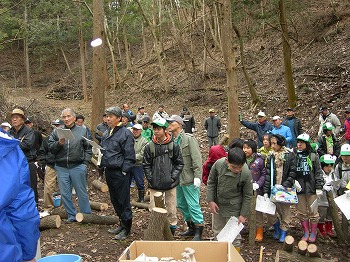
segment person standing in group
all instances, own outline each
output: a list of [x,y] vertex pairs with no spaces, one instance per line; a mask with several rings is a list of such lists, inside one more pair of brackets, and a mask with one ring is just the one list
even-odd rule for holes
[[192,115],[187,107],[183,107],[183,109],[180,115],[180,116],[183,120],[184,124],[184,129],[185,133],[190,133],[190,134],[194,133],[195,129],[195,123],[194,116]]
[[287,117],[283,120],[282,124],[290,128],[292,136],[292,141],[291,139],[290,146],[291,148],[295,148],[297,143],[296,140],[297,136],[299,136],[302,132],[302,126],[301,122],[297,117],[296,119],[294,109],[289,107],[286,110]]
[[218,140],[219,132],[221,128],[221,123],[220,118],[216,117],[215,115],[215,111],[212,107],[210,110],[209,108],[209,115],[211,115],[207,118],[205,120],[204,126],[207,133],[207,136],[209,147],[213,146],[218,144]]
[[345,110],[346,120],[344,121],[344,125],[345,139],[347,144],[350,144],[350,108],[348,108]]
[[27,118],[26,118],[25,122],[24,122],[26,126],[32,129],[34,133],[35,141],[34,145],[36,152],[38,152],[40,148],[43,141],[43,136],[40,131],[34,129],[33,126],[33,121],[31,119]]
[[164,106],[162,105],[161,104],[158,108],[158,111],[155,112],[152,118],[152,121],[159,119],[159,118],[168,119],[169,117],[168,112],[167,114],[164,110]]
[[278,116],[274,116],[273,119],[273,124],[274,126],[272,130],[271,131],[272,134],[278,134],[282,136],[286,139],[287,143],[287,145],[286,145],[288,148],[291,147],[292,135],[291,129],[287,126],[283,125],[282,122],[281,118]]
[[[288,188],[293,187],[296,175],[296,161],[294,153],[290,151],[286,148],[287,143],[286,139],[282,135],[276,134],[271,134],[270,141],[273,152],[268,156],[266,166],[266,175],[263,190],[265,199],[269,198],[271,191],[271,186],[280,187],[282,186]],[[274,239],[278,239],[282,244],[284,242],[291,220],[290,205],[282,203],[276,203],[276,210],[280,218],[275,217],[273,226],[275,230],[273,237]]]
[[123,113],[119,107],[111,107],[106,110],[107,117],[107,121],[109,128],[102,138],[101,145],[103,148],[103,156],[101,162],[101,166],[105,168],[106,181],[108,186],[112,204],[120,220],[120,224],[117,228],[108,230],[110,233],[115,234],[115,240],[123,240],[127,238],[130,233],[132,225],[132,212],[130,202],[130,184],[131,178],[130,171],[135,164],[136,158],[134,147],[134,139],[132,134],[128,129],[123,126],[121,121]]
[[26,118],[23,110],[17,108],[12,111],[11,118],[12,127],[9,132],[9,134],[20,141],[19,145],[27,159],[29,165],[30,177],[30,185],[34,192],[35,200],[38,204],[37,176],[37,168],[35,164],[36,160],[36,155],[37,153],[35,147],[35,137],[33,129],[32,129],[25,125]]
[[263,146],[258,149],[258,154],[259,152],[261,156],[265,162],[265,166],[266,164],[268,155],[272,152],[270,141],[270,134],[267,134],[263,135]]
[[[246,162],[246,156],[242,149],[236,147],[229,150],[227,158],[225,157],[216,161],[212,167],[209,175],[207,187],[207,195],[206,199],[212,214],[212,227],[215,238],[226,224],[232,215],[238,219],[238,223],[245,223],[249,214],[253,191],[251,174]],[[240,252],[242,237],[239,233],[232,244]]]
[[202,239],[202,235],[204,224],[203,225],[204,220],[200,205],[200,193],[201,175],[202,158],[198,142],[193,135],[185,133],[182,127],[184,124],[183,119],[177,115],[173,115],[167,120],[169,123],[169,131],[172,133],[175,143],[179,145],[183,160],[184,166],[180,176],[180,180],[179,184],[176,188],[177,206],[181,211],[184,219],[188,226],[188,230],[180,235],[185,236],[194,236],[193,241],[199,241]]
[[101,123],[97,125],[95,132],[95,139],[99,142],[97,143],[101,143],[101,140],[104,133],[108,128],[107,120],[107,116],[105,112],[103,115],[102,121]]
[[77,126],[81,126],[87,129],[87,133],[89,135],[85,138],[87,138],[91,140],[93,139],[91,131],[84,123],[85,121],[85,117],[83,115],[79,114],[76,115],[76,120],[75,122]]
[[145,189],[144,180],[144,173],[142,164],[143,162],[143,157],[145,146],[146,146],[148,142],[145,137],[141,136],[142,128],[143,127],[139,124],[135,124],[132,128],[132,132],[134,137],[135,142],[134,147],[136,156],[136,160],[135,164],[131,169],[130,171],[131,177],[134,177],[138,191],[138,202],[144,202]]
[[4,131],[9,132],[12,126],[7,122],[4,122],[0,124],[0,129],[1,127]]
[[146,138],[146,140],[149,142],[152,138],[153,134],[153,130],[154,129],[150,128],[150,118],[147,116],[145,116],[142,120],[142,131],[141,135]]
[[227,157],[227,153],[222,145],[216,145],[211,147],[210,147],[208,156],[207,160],[203,163],[202,170],[202,180],[203,184],[207,185],[207,183],[210,171],[214,163],[219,159],[223,157]]
[[332,124],[328,122],[327,122],[323,124],[323,135],[318,137],[318,146],[319,144],[317,151],[318,155],[321,156],[327,154],[333,155],[337,157],[339,157],[340,151],[340,146],[339,142],[333,133],[334,128]]
[[146,178],[148,180],[150,191],[150,199],[149,210],[155,207],[154,196],[155,192],[162,192],[164,195],[165,204],[167,212],[167,216],[173,236],[177,227],[178,217],[177,219],[176,198],[176,187],[179,183],[179,178],[184,166],[182,156],[178,144],[174,143],[170,134],[166,132],[169,123],[163,118],[157,118],[152,123],[154,134],[151,141],[145,146],[143,161],[143,167]]
[[145,107],[144,106],[140,106],[139,108],[138,106],[138,113],[136,115],[136,123],[141,124],[142,124],[142,122],[144,118],[144,117],[148,117],[148,115],[145,111]]
[[335,137],[339,136],[341,125],[339,118],[334,114],[330,112],[327,106],[321,106],[320,109],[319,121],[320,123],[319,129],[318,136],[322,136],[323,132],[323,126],[326,122],[330,122],[335,128],[333,134],[334,132]]
[[55,168],[63,205],[68,215],[67,223],[71,223],[76,221],[75,216],[77,212],[72,199],[72,188],[73,186],[78,197],[79,208],[80,212],[87,214],[91,214],[91,210],[87,190],[87,168],[92,156],[92,151],[91,147],[83,137],[87,137],[88,133],[86,128],[75,125],[76,115],[72,109],[67,108],[62,111],[61,115],[65,129],[70,129],[75,139],[66,139],[58,136],[57,129],[54,129],[49,139],[48,144],[49,150],[55,157]]

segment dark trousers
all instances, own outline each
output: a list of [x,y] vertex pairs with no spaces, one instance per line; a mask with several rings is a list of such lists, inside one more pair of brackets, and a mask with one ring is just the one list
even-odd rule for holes
[[144,182],[144,174],[143,167],[141,166],[134,166],[130,171],[131,178],[132,177],[134,177],[138,190],[143,190],[145,189]]
[[35,200],[36,203],[38,203],[38,198],[37,181],[37,168],[33,161],[28,163],[29,164],[30,178],[30,185],[34,192]]
[[114,170],[106,169],[105,172],[107,185],[108,185],[110,196],[111,201],[116,212],[119,217],[122,221],[127,221],[132,219],[132,212],[130,202],[130,174],[125,174],[127,175],[122,174],[121,170]]

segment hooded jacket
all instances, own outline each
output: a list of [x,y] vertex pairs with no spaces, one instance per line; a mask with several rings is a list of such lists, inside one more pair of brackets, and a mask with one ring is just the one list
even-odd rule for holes
[[19,146],[20,142],[14,139],[4,137],[0,130],[0,164],[1,168],[0,173],[1,180],[0,187],[0,260],[5,261],[21,262],[24,260],[31,260],[36,256],[37,243],[39,236],[39,226],[40,220],[39,215],[34,198],[33,190],[30,188],[28,163],[22,151]]
[[259,186],[259,188],[257,190],[257,194],[259,195],[263,195],[263,188],[265,180],[266,172],[265,164],[264,159],[259,155],[261,154],[254,153],[253,156],[253,160],[250,162],[248,166],[251,172],[252,177],[252,181],[258,184]]
[[240,121],[242,125],[249,129],[256,131],[257,135],[258,144],[258,148],[259,148],[263,146],[263,136],[267,133],[273,129],[273,125],[270,122],[266,121],[266,120],[260,123],[261,122],[251,122],[243,120],[241,121]]
[[211,147],[210,147],[208,159],[205,161],[202,167],[202,180],[205,185],[207,185],[207,184],[209,173],[214,163],[219,159],[227,156],[227,154],[223,147],[220,145],[215,145]]

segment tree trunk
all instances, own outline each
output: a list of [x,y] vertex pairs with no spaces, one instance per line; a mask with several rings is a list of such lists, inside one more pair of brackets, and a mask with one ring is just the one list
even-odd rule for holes
[[99,180],[95,179],[97,180],[95,180],[92,182],[92,186],[96,189],[97,189],[104,193],[109,191],[108,185],[104,183]]
[[104,211],[108,209],[109,207],[110,206],[106,203],[103,203],[90,201],[90,205],[91,209],[98,211]]
[[28,38],[27,34],[28,22],[27,5],[25,2],[24,9],[24,26],[25,30],[24,43],[24,59],[25,63],[26,79],[26,87],[30,89],[31,87],[31,83],[30,68],[29,55]]
[[132,71],[132,66],[130,50],[128,41],[127,36],[127,32],[126,27],[127,26],[123,25],[123,31],[122,29],[123,38],[125,53],[126,67],[127,71]]
[[155,208],[156,207],[161,208],[165,208],[163,193],[161,192],[156,192],[154,195]]
[[[345,240],[345,236],[344,235],[345,231],[343,231],[343,229],[341,225],[338,217],[337,206],[334,200],[333,192],[331,191],[327,192],[326,193],[326,194],[328,202],[331,215],[334,226],[335,232],[336,230],[338,240],[342,242],[346,241]],[[346,222],[347,224],[347,221]]]
[[81,71],[82,83],[84,98],[84,102],[86,102],[89,100],[89,96],[88,92],[86,76],[85,59],[85,45],[83,37],[83,26],[82,19],[81,8],[80,4],[78,4],[79,22],[79,43],[80,55]]
[[61,225],[61,217],[58,215],[49,215],[51,216],[47,216],[40,219],[40,224],[39,229],[42,230],[48,229],[59,228]]
[[203,53],[203,65],[202,72],[202,76],[204,79],[207,73],[207,69],[206,65],[207,61],[207,34],[206,21],[207,19],[205,15],[205,9],[206,7],[205,0],[202,0],[202,10],[203,34],[203,42],[204,46]]
[[300,255],[296,253],[290,253],[285,251],[279,250],[277,250],[275,260],[275,262],[328,262],[326,261],[330,262],[332,260],[327,260],[320,258],[315,257],[311,257]]
[[254,246],[255,244],[256,226],[256,211],[255,209],[256,205],[256,201],[257,193],[255,190],[254,192],[251,203],[250,209],[249,224],[249,245]]
[[308,248],[307,249],[308,253],[310,257],[321,257],[321,255],[319,254],[317,246],[314,244],[309,244]]
[[286,15],[285,0],[279,0],[280,22],[281,27],[282,31],[282,35],[283,55],[284,60],[285,78],[286,86],[287,90],[288,102],[289,106],[293,108],[296,106],[296,99],[295,88],[293,78],[293,74],[291,58],[291,48],[288,41],[288,31]]
[[148,55],[148,51],[146,37],[146,32],[145,27],[143,22],[142,24],[142,42],[143,46],[142,44],[143,48],[143,57],[144,61],[146,59]]
[[94,214],[89,214],[77,213],[76,216],[76,220],[81,223],[88,224],[86,223],[105,225],[113,225],[118,223],[119,219],[118,217],[114,216],[101,216]]
[[236,60],[234,51],[233,46],[233,32],[231,14],[231,0],[220,0],[221,6],[221,11],[220,15],[221,23],[221,28],[222,50],[226,68],[227,87],[226,87],[228,99],[228,132],[230,139],[240,137],[239,126],[239,119],[238,96],[237,90],[238,88],[238,82]]
[[148,210],[149,208],[149,203],[142,202],[138,202],[133,200],[130,202],[131,206],[133,206],[139,208],[145,209]]
[[294,239],[291,235],[287,235],[289,236],[286,236],[284,243],[284,247],[283,245],[284,250],[288,252],[292,252],[294,247]]
[[301,239],[298,243],[297,250],[298,254],[302,255],[306,255],[308,244],[306,241],[302,240]]
[[67,219],[68,217],[68,215],[65,209],[61,206],[62,207],[55,208],[50,212],[52,216],[53,215],[59,215],[61,219]]
[[144,240],[149,241],[156,241],[173,240],[173,237],[170,230],[169,223],[167,217],[167,212],[165,209],[156,207],[152,209],[150,216],[148,227],[145,231],[144,234]]

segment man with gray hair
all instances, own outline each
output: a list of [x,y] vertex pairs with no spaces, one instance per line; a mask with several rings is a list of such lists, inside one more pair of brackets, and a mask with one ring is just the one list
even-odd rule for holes
[[61,115],[65,129],[70,129],[75,138],[67,139],[58,135],[57,129],[54,130],[50,136],[48,144],[50,152],[55,156],[55,167],[57,174],[57,178],[61,194],[63,205],[68,215],[67,223],[76,222],[75,215],[77,213],[72,200],[72,186],[75,190],[78,198],[80,212],[88,214],[91,212],[88,195],[86,187],[87,183],[87,166],[91,159],[92,155],[92,151],[91,147],[83,137],[89,137],[86,128],[75,125],[76,116],[73,110],[69,108],[67,108],[62,111]]

